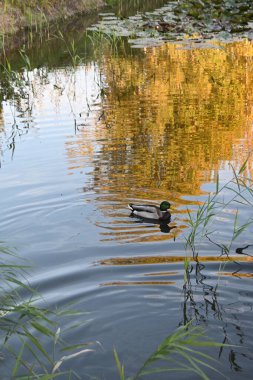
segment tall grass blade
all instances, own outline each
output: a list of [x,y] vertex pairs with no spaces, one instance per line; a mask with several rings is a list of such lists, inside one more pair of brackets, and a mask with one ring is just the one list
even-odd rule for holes
[[20,366],[22,355],[23,357],[24,347],[25,349],[25,344],[24,342],[21,348],[17,358],[16,361],[15,365],[12,372],[12,378],[14,378],[15,377]]
[[73,354],[67,356],[63,356],[54,366],[52,370],[52,374],[54,374],[59,368],[64,361],[69,360],[80,355],[85,354],[89,352],[94,352],[94,350],[92,349],[86,349],[82,350]]
[[[153,373],[177,371],[186,371],[193,372],[198,375],[201,379],[205,380],[209,379],[203,368],[207,368],[212,370],[217,373],[222,374],[207,361],[218,361],[212,357],[202,352],[191,348],[192,346],[209,347],[219,347],[224,346],[224,344],[211,341],[205,335],[203,329],[191,326],[191,321],[166,338],[153,354],[147,359],[136,375],[131,378],[131,380],[136,380],[145,374],[145,375]],[[167,366],[154,366],[156,362],[164,362],[173,364],[169,367]]]
[[239,170],[238,175],[242,174],[245,170],[249,159],[250,154],[249,156],[248,154],[248,156],[244,162]]
[[54,345],[56,345],[60,337],[60,333],[61,331],[60,327],[59,327],[56,332],[54,338]]
[[49,363],[53,365],[53,362],[46,350],[43,347],[37,338],[34,337],[27,329],[28,328],[24,328],[24,330],[26,337],[30,339],[30,340],[33,344],[48,361]]
[[53,336],[55,336],[54,332],[49,329],[46,327],[42,325],[36,321],[32,321],[31,324],[31,326],[39,332],[47,336],[55,337]]
[[239,193],[241,191],[239,178],[232,164],[230,164],[230,166],[232,169],[234,176],[234,180],[236,181],[238,188]]
[[120,361],[116,350],[114,348],[114,356],[117,366],[120,377],[120,380],[125,380],[124,370],[124,366],[122,365]]
[[219,173],[217,173],[216,184],[216,194],[220,193],[219,192]]

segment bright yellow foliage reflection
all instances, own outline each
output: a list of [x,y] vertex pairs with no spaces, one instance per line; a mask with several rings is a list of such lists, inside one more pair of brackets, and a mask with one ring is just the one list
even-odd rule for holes
[[[223,162],[236,160],[238,164],[245,159],[245,153],[251,149],[252,139],[253,103],[253,68],[252,64],[253,44],[246,41],[227,45],[218,45],[212,49],[201,49],[185,50],[183,45],[170,44],[140,52],[131,57],[105,57],[104,70],[108,84],[107,96],[104,102],[104,118],[100,126],[100,131],[109,143],[103,146],[102,152],[110,185],[126,189],[128,196],[136,197],[136,189],[146,189],[147,193],[140,193],[142,198],[154,198],[154,189],[159,189],[158,199],[174,191],[180,194],[199,194],[201,182],[211,180],[213,171],[218,170]],[[104,185],[103,179],[100,186]]]
[[[228,162],[239,168],[252,148],[253,96],[253,42],[242,41],[228,44],[216,43],[205,49],[189,48],[189,45],[169,43],[161,47],[144,50],[134,50],[129,54],[121,53],[120,48],[115,56],[110,51],[102,57],[101,70],[104,79],[102,111],[95,130],[95,138],[97,146],[93,162],[94,168],[93,175],[98,203],[106,216],[113,216],[115,223],[117,217],[122,219],[122,211],[129,201],[159,202],[166,199],[170,200],[178,214],[186,212],[184,205],[192,202],[181,196],[198,196],[202,194],[201,185],[214,180],[218,171]],[[128,228],[130,221],[123,229],[121,224],[111,225],[105,239],[127,240],[140,241],[169,238],[181,232],[182,226],[173,230],[174,235],[157,236],[157,231]],[[247,175],[251,174],[251,158],[248,163]],[[104,194],[111,206],[109,215]],[[111,205],[115,201],[113,213]]]

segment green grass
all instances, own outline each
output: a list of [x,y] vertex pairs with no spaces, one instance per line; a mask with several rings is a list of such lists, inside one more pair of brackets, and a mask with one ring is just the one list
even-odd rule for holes
[[204,352],[202,348],[211,348],[224,347],[226,345],[212,341],[205,335],[204,329],[198,326],[192,326],[192,321],[178,329],[165,339],[149,357],[135,375],[130,377],[125,378],[124,367],[121,363],[116,350],[114,350],[114,357],[118,370],[120,380],[136,380],[148,375],[152,375],[151,379],[158,378],[157,375],[163,373],[167,373],[172,378],[176,378],[178,372],[193,373],[197,379],[209,380],[208,376],[205,372],[205,370],[210,370],[226,378],[221,372],[215,369],[219,362],[210,355]]
[[[8,370],[4,363],[4,358],[2,362],[3,373],[6,378],[33,379],[37,378],[52,379],[64,375],[60,370],[62,364],[78,356],[94,351],[94,349],[90,348],[90,343],[72,345],[68,345],[64,340],[64,330],[58,323],[59,319],[63,323],[68,319],[74,319],[78,312],[65,308],[62,310],[52,310],[38,305],[45,303],[36,290],[31,287],[27,279],[31,267],[23,263],[21,259],[0,242],[0,316],[0,345],[3,358],[8,357]],[[70,379],[75,378],[82,378],[71,368],[63,373]],[[51,346],[51,350],[47,348]]]
[[[251,217],[244,223],[240,224],[239,221],[238,205],[253,208],[253,184],[251,179],[245,178],[244,174],[248,160],[247,158],[237,173],[231,164],[233,176],[225,185],[221,186],[219,182],[219,176],[217,176],[216,189],[212,194],[209,194],[208,199],[198,208],[196,213],[192,212],[188,209],[188,224],[190,229],[186,238],[186,251],[190,248],[194,258],[198,258],[198,245],[204,238],[208,238],[211,242],[211,237],[216,231],[215,227],[213,227],[215,221],[218,216],[221,216],[228,207],[232,207],[236,210],[231,235],[230,241],[226,242],[222,242],[218,244],[222,250],[222,253],[229,255],[233,243],[253,222],[253,217]],[[226,197],[226,201],[223,196],[224,192],[229,193]]]
[[45,8],[51,5],[60,4],[64,5],[64,1],[62,0],[3,0],[4,7],[6,10],[6,7],[10,6],[17,7],[23,10],[25,10],[25,8],[30,7],[35,8],[39,6]]

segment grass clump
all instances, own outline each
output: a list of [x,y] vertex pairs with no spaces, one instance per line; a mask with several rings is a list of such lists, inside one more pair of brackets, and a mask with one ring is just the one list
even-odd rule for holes
[[[63,339],[64,334],[58,322],[59,318],[62,322],[63,317],[74,317],[77,312],[70,310],[63,310],[53,311],[45,307],[38,306],[43,302],[45,303],[36,290],[32,288],[27,280],[27,272],[31,267],[19,263],[21,259],[0,242],[0,280],[1,284],[0,289],[0,346],[2,362],[6,364],[2,368],[2,374],[3,378],[33,379],[38,378],[48,379],[49,380],[57,377],[62,378],[62,374],[67,374],[69,379],[81,377],[72,369],[62,372],[60,370],[61,364],[80,355],[85,354],[94,350],[88,347],[89,343],[68,346]],[[70,351],[70,355],[65,353]]]
[[[32,43],[35,33],[42,38],[48,38],[48,35],[51,35],[51,29],[55,30],[55,24],[59,24],[60,22],[77,14],[93,12],[105,4],[104,0],[22,0],[0,0],[0,56],[2,51],[9,50],[12,45],[22,46],[27,40]],[[12,38],[16,33],[18,38]]]
[[151,375],[156,376],[161,373],[179,373],[181,372],[192,373],[201,379],[208,380],[209,378],[205,371],[205,370],[211,370],[223,376],[221,372],[216,369],[212,363],[218,363],[218,361],[208,354],[204,353],[202,348],[219,347],[224,346],[224,344],[215,342],[207,338],[204,329],[198,326],[192,326],[192,320],[185,325],[178,329],[164,340],[150,357],[145,362],[138,372],[133,376],[127,378],[125,377],[124,368],[120,361],[116,350],[114,350],[114,355],[117,366],[119,372],[120,380],[136,380],[141,378],[146,375]]
[[[232,165],[233,177],[228,182],[221,186],[219,181],[219,177],[217,174],[216,188],[215,192],[209,194],[208,199],[200,206],[195,215],[188,210],[188,223],[190,228],[190,232],[186,238],[186,250],[190,247],[194,258],[198,258],[198,245],[204,238],[208,238],[209,242],[213,242],[211,238],[213,234],[218,232],[214,226],[215,220],[224,213],[224,211],[232,206],[235,214],[233,223],[231,223],[232,230],[230,240],[224,243],[214,243],[222,249],[222,254],[229,254],[233,243],[253,222],[253,217],[249,218],[246,222],[240,224],[239,217],[238,205],[248,207],[253,207],[253,184],[251,179],[244,176],[248,161],[248,157],[237,173]],[[226,198],[224,197],[224,193],[226,193]]]

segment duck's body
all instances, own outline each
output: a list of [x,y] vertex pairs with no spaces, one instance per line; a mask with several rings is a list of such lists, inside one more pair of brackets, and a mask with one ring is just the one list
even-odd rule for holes
[[127,206],[131,209],[132,215],[145,219],[150,219],[155,220],[161,222],[167,221],[167,222],[171,220],[171,215],[169,211],[168,210],[170,207],[170,203],[166,201],[165,201],[161,203],[160,207],[154,205],[150,205],[144,204],[143,205],[139,204],[130,204]]

